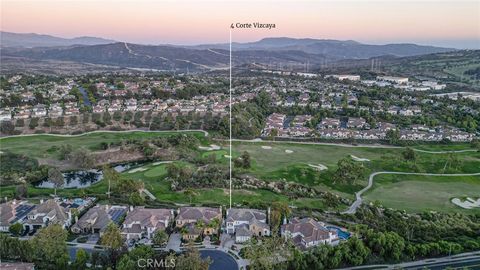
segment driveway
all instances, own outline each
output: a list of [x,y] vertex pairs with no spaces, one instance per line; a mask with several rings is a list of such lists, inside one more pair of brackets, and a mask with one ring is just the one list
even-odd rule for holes
[[221,243],[221,247],[228,249],[231,249],[232,247],[235,242],[229,234],[223,233],[222,233],[220,237]]
[[180,252],[181,238],[181,234],[179,233],[172,233],[170,236],[167,244],[166,247],[167,250],[173,250],[177,252]]

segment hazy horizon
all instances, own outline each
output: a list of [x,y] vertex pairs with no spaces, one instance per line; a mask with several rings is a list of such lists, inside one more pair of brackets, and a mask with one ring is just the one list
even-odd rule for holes
[[234,29],[233,38],[234,42],[252,42],[268,37],[281,37],[350,40],[368,44],[410,43],[464,49],[480,49],[480,1],[434,1],[426,0],[418,1],[406,0],[388,1],[370,0],[308,1],[269,0],[223,1],[213,0],[205,1],[183,0],[135,0],[1,0],[1,31],[20,33],[36,33],[68,38],[83,36],[98,37],[133,43],[148,44],[194,45],[228,42],[230,23],[249,22],[276,23],[276,29]]

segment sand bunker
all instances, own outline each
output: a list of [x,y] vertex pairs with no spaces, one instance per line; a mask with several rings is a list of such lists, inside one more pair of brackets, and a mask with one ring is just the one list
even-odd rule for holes
[[224,155],[225,158],[231,158],[231,156],[229,155]]
[[362,162],[365,161],[371,161],[368,159],[364,158],[360,158],[353,155],[350,155],[353,160]]
[[261,146],[262,149],[265,149],[268,150],[273,148],[270,146]]
[[320,171],[328,169],[328,167],[322,164],[316,164],[318,165],[311,164],[307,164],[311,167],[316,169]]
[[137,172],[146,171],[147,169],[148,168],[140,167],[138,168],[133,169],[127,172],[129,173],[133,173]]
[[174,161],[160,161],[152,163],[152,165],[157,166],[155,165],[166,164],[171,163]]
[[454,204],[460,207],[465,209],[480,208],[480,198],[479,198],[475,200],[471,198],[468,198],[464,201],[458,198],[454,198],[450,201]]
[[199,146],[199,149],[209,151],[216,150],[220,150],[221,148],[220,146],[213,144],[212,143],[209,147],[201,146]]
[[294,152],[291,150],[287,150],[289,149],[285,150],[285,153],[289,154]]

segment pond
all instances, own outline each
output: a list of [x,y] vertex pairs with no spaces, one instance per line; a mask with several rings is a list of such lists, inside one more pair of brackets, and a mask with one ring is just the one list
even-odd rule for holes
[[[98,169],[89,169],[91,170],[86,170],[70,171],[62,173],[64,177],[65,184],[58,188],[84,188],[96,183],[103,179],[103,174],[102,170]],[[54,188],[54,184],[47,178],[34,184],[37,188]],[[139,163],[129,163],[125,164],[120,164],[113,167],[117,172],[121,172],[125,171],[138,164]]]

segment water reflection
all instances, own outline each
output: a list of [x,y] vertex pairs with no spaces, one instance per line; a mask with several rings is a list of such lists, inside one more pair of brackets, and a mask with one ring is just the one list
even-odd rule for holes
[[[58,188],[82,188],[87,187],[98,182],[103,179],[103,174],[102,170],[98,169],[92,169],[88,170],[84,170],[72,171],[62,173],[65,181],[64,185]],[[113,167],[115,171],[120,172],[126,171],[139,163],[128,163],[126,164],[120,164]],[[49,180],[50,179],[46,179],[38,182],[34,186],[41,188],[54,188],[54,183]]]

